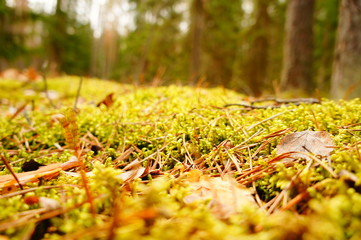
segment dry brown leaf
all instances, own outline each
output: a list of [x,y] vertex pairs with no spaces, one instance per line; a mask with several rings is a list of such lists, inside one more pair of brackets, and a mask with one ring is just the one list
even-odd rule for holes
[[203,175],[202,171],[197,169],[194,169],[192,170],[188,173],[187,180],[191,182],[196,182],[200,181],[200,179]]
[[131,170],[129,170],[118,175],[116,176],[121,179],[125,182],[135,179],[139,178],[140,177],[145,173],[146,169],[147,168],[141,167]]
[[33,82],[41,78],[41,74],[40,74],[36,71],[37,70],[31,67],[29,67],[29,68],[25,70],[24,74],[29,82]]
[[108,108],[113,105],[114,101],[115,101],[114,98],[114,93],[115,95],[114,91],[113,93],[108,94],[105,98],[96,105],[98,107],[102,105],[103,104]]
[[209,206],[212,212],[218,217],[222,219],[227,218],[236,213],[244,207],[248,207],[251,206],[255,207],[256,205],[251,192],[240,184],[233,178],[230,176],[225,176],[224,178],[218,177],[209,177],[204,175],[200,176],[199,170],[192,170],[190,173],[189,185],[191,186],[192,192],[190,195],[186,196],[183,200],[186,204],[190,204],[199,201],[210,200]]
[[333,150],[334,142],[331,136],[328,132],[324,131],[310,131],[306,131],[296,132],[283,137],[278,145],[276,150],[277,154],[281,154],[289,152],[296,152],[291,154],[290,158],[286,158],[285,160],[295,159],[302,158],[308,160],[312,159],[306,154],[302,154],[302,152],[309,153],[313,154],[317,156],[321,156],[323,158],[329,158],[330,154]]

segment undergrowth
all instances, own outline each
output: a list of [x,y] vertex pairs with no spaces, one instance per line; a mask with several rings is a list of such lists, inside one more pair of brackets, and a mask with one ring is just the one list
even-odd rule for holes
[[[68,110],[73,107],[78,85],[78,78],[48,79],[47,95],[44,91],[43,82],[27,83],[0,79],[1,104],[0,109],[0,145],[1,155],[10,165],[14,174],[23,172],[24,163],[33,160],[42,165],[67,162],[75,155],[83,165],[58,172],[57,176],[31,176],[33,180],[23,184],[23,190],[19,190],[16,183],[11,188],[3,186],[0,202],[0,229],[2,234],[12,239],[38,236],[48,239],[149,239],[308,239],[361,239],[361,198],[360,177],[361,159],[359,147],[361,140],[361,99],[337,102],[325,99],[315,104],[304,103],[276,104],[273,100],[250,104],[251,99],[232,91],[220,88],[208,89],[176,86],[158,87],[139,87],[85,78],[77,104],[77,114],[72,121],[64,121]],[[214,178],[230,176],[251,191],[256,203],[236,210],[230,216],[220,217],[211,211],[212,200],[202,199],[188,204],[183,199],[192,193],[190,176],[195,169],[201,170],[202,175]],[[318,164],[299,159],[290,162],[277,155],[276,148],[282,137],[290,133],[307,130],[326,131],[332,135],[335,145],[329,164],[335,176]],[[57,200],[61,207],[54,209],[44,208],[38,200],[30,204],[31,197]],[[0,175],[11,174],[4,163],[0,168]],[[112,100],[104,101],[109,93],[114,93]],[[246,103],[241,105],[226,106],[233,103]],[[252,106],[269,106],[260,109]]]

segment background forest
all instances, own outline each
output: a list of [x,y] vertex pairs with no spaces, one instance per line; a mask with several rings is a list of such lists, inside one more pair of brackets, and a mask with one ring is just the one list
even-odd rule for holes
[[230,1],[218,0],[98,0],[2,0],[0,4],[0,72],[10,68],[25,69],[31,68],[48,75],[68,74],[96,77],[137,84],[171,84],[176,83],[207,86],[221,85],[254,96],[279,93],[279,91],[292,89],[295,93],[313,95],[317,89],[323,96],[342,97],[359,97],[361,93],[361,0],[289,0],[234,0]]

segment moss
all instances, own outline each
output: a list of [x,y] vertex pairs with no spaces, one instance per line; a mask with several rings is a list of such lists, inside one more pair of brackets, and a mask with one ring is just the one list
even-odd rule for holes
[[[335,102],[324,98],[321,104],[302,104],[263,109],[246,109],[239,107],[223,107],[228,103],[236,103],[244,100],[244,96],[222,88],[207,89],[175,86],[159,87],[138,87],[85,78],[78,107],[80,111],[76,118],[86,171],[94,175],[87,177],[96,209],[96,216],[91,214],[89,202],[62,215],[51,218],[54,229],[45,236],[50,239],[59,239],[64,234],[80,234],[85,239],[94,237],[87,235],[88,230],[98,229],[100,238],[106,237],[114,217],[120,221],[114,225],[114,234],[120,239],[233,239],[347,239],[360,237],[360,194],[357,187],[359,182],[347,185],[343,179],[334,179],[324,167],[299,161],[292,165],[282,162],[273,165],[267,162],[276,156],[275,149],[283,135],[268,136],[289,127],[292,131],[323,130],[332,134],[336,147],[331,157],[331,167],[336,174],[345,169],[360,178],[361,165],[357,145],[361,140],[360,121],[361,99]],[[56,117],[74,105],[78,83],[76,76],[48,80],[49,90],[57,93],[58,98],[52,100],[58,108],[52,108],[44,94],[42,81],[26,85],[13,81],[0,80],[0,92],[2,97],[0,109],[0,150],[15,172],[21,172],[23,162],[33,159],[42,164],[68,161],[75,151],[66,147],[63,128]],[[182,200],[191,191],[185,180],[188,169],[198,168],[210,175],[219,175],[231,170],[236,178],[256,167],[267,170],[256,180],[246,182],[246,186],[255,189],[260,200],[265,204],[285,191],[290,199],[305,191],[310,192],[310,198],[301,202],[289,211],[278,211],[268,215],[263,209],[251,208],[242,211],[228,219],[218,219],[208,208],[209,202],[203,201],[188,205]],[[43,179],[40,183],[27,183],[24,188],[38,188],[27,194],[57,199],[64,208],[82,203],[87,197],[81,178],[61,173],[58,177],[50,180]],[[25,204],[21,195],[0,198],[0,220],[7,222],[22,216],[18,214],[39,207]],[[129,163],[137,161],[149,171],[140,178],[125,182],[117,177]],[[95,105],[112,91],[115,101],[110,107]],[[24,234],[19,228],[12,228],[2,233],[15,238]],[[25,110],[15,116],[8,110],[13,107],[18,108],[25,102],[29,102]],[[9,174],[8,168],[0,166],[0,175]],[[90,149],[94,145],[101,147],[97,154]],[[35,93],[30,96],[25,94],[27,89]],[[334,182],[322,184],[326,179]],[[17,93],[9,95],[9,89]],[[313,188],[317,183],[322,185],[318,188]]]

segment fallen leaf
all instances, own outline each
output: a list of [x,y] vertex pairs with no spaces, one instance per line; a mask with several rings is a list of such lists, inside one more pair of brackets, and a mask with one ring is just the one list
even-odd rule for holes
[[200,180],[200,179],[203,175],[202,171],[197,169],[195,169],[191,170],[188,174],[188,178],[187,176],[188,181],[193,182],[201,181]]
[[121,179],[125,182],[129,181],[130,180],[136,179],[140,177],[145,173],[146,169],[147,168],[141,167],[131,170],[129,170],[116,176],[116,177]]
[[108,109],[114,102],[114,93],[111,93],[109,94],[101,101],[96,105],[98,107],[102,105],[103,103]]
[[289,158],[285,158],[285,160],[289,160],[301,158],[308,160],[312,159],[308,155],[302,153],[309,153],[328,159],[332,150],[333,152],[334,142],[331,136],[328,132],[324,131],[311,131],[307,130],[307,131],[296,132],[285,136],[281,140],[276,149],[277,154],[281,154],[289,152],[293,152]]
[[197,201],[201,201],[210,200],[209,207],[213,213],[219,218],[223,219],[227,218],[236,213],[244,207],[257,206],[252,195],[251,191],[247,189],[240,184],[233,178],[230,176],[225,176],[224,178],[218,177],[198,176],[200,175],[199,170],[192,170],[190,173],[189,185],[191,186],[191,194],[185,197],[183,200],[186,204],[191,204]]
[[30,67],[26,70],[25,70],[24,74],[27,78],[27,81],[32,82],[33,82],[41,78],[41,76],[34,68]]

